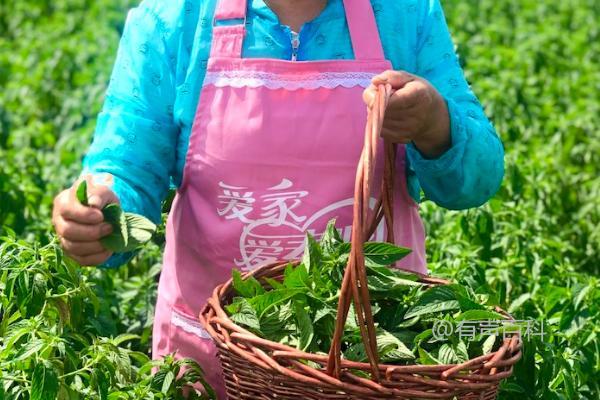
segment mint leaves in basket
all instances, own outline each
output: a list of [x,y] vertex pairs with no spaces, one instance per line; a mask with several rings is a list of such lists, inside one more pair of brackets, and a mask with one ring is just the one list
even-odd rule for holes
[[[491,352],[500,341],[495,334],[482,336],[476,328],[467,338],[455,331],[460,324],[468,325],[468,321],[503,320],[503,316],[493,311],[493,307],[486,304],[486,296],[473,293],[470,289],[456,284],[433,286],[420,282],[418,276],[389,266],[407,255],[410,250],[386,243],[369,242],[364,245],[369,290],[377,333],[378,352],[381,362],[395,364],[455,364]],[[268,278],[261,282],[251,276],[244,278],[238,270],[233,270],[233,286],[237,295],[225,308],[232,321],[265,339],[285,344],[310,353],[328,354],[334,332],[340,288],[351,245],[342,241],[332,221],[328,226],[319,243],[307,234],[307,246],[301,263],[297,266],[287,265],[281,281]],[[344,359],[366,362],[367,358],[354,311],[351,306],[344,332],[342,350]],[[442,337],[434,330],[441,325],[454,328],[454,333]]]
[[[111,203],[105,206],[102,210],[105,222],[111,224],[113,228],[112,233],[104,237],[100,240],[103,246],[107,249],[117,253],[132,251],[150,241],[157,228],[156,225],[146,218],[137,214],[124,212],[118,204]],[[88,206],[87,183],[84,179],[78,186],[76,190],[76,194],[77,198],[82,205]]]

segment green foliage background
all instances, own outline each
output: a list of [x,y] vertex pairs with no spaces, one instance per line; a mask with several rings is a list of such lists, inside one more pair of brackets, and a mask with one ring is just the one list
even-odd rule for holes
[[[462,212],[448,212],[426,202],[421,208],[428,230],[428,250],[433,274],[450,277],[496,299],[519,319],[530,318],[546,321],[546,336],[526,342],[524,357],[515,369],[513,377],[502,385],[501,399],[600,399],[600,294],[598,290],[600,263],[600,2],[593,0],[444,0],[444,7],[467,74],[505,143],[507,167],[505,182],[497,196],[484,208]],[[160,240],[145,249],[128,266],[116,271],[83,270],[62,259],[51,234],[50,213],[53,196],[78,174],[82,155],[89,143],[113,61],[126,11],[136,0],[26,0],[0,3],[0,236],[0,368],[0,399],[85,398],[178,398],[187,378],[175,379],[180,366],[169,359],[155,378],[151,377],[147,358],[157,277],[160,269]]]

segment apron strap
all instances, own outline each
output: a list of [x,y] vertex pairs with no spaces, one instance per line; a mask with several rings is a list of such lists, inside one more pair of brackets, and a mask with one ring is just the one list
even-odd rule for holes
[[240,19],[245,19],[247,14],[247,0],[219,0],[215,11],[214,20]]
[[385,57],[373,9],[370,0],[344,0],[344,5],[348,27],[356,60],[375,60],[380,61],[385,60]]
[[[213,58],[218,57],[233,58],[237,59],[241,58],[243,42],[246,31],[247,0],[218,0],[213,22],[213,36],[210,57]],[[230,20],[237,20],[243,20],[242,24],[217,25],[217,21]]]
[[[211,57],[241,58],[243,41],[246,31],[246,20],[248,4],[248,0],[219,0],[214,16],[213,31],[213,41],[211,49]],[[373,9],[370,0],[343,0],[346,17],[354,53],[356,60],[363,60],[380,61],[385,60],[384,53]],[[217,21],[236,19],[243,20],[242,24],[216,25]]]

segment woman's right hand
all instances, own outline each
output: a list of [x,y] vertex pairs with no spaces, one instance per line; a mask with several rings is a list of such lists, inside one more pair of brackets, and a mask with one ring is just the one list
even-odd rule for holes
[[102,264],[113,254],[102,246],[100,239],[112,232],[112,226],[104,221],[104,217],[101,210],[105,205],[112,203],[119,203],[118,199],[114,192],[106,185],[94,184],[91,178],[87,179],[88,200],[89,206],[82,205],[77,199],[76,190],[81,180],[76,181],[72,187],[63,191],[55,197],[53,207],[52,222],[60,239],[61,245],[67,255],[83,266],[92,266]]

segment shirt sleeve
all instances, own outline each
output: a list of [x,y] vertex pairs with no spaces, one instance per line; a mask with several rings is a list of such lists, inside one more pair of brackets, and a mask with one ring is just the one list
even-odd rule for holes
[[[161,217],[160,205],[168,190],[176,155],[176,146],[179,130],[173,119],[173,106],[175,99],[175,91],[173,58],[169,56],[167,45],[167,30],[156,9],[157,0],[148,0],[129,12],[119,47],[117,57],[106,94],[104,106],[98,118],[93,141],[83,162],[83,174],[91,174],[94,178],[112,175],[112,187],[125,211],[141,214],[158,223]],[[113,255],[103,267],[115,267],[124,263],[131,257],[132,253]]]
[[425,7],[421,24],[418,28],[419,38],[417,45],[417,74],[431,83],[439,91],[446,101],[450,117],[452,147],[436,159],[425,159],[413,143],[407,146],[407,154],[411,168],[416,175],[426,197],[441,206],[451,209],[464,209],[481,205],[494,195],[501,183],[504,173],[504,150],[494,128],[486,116],[480,103],[467,82],[458,60],[441,5],[439,0],[422,0]]

